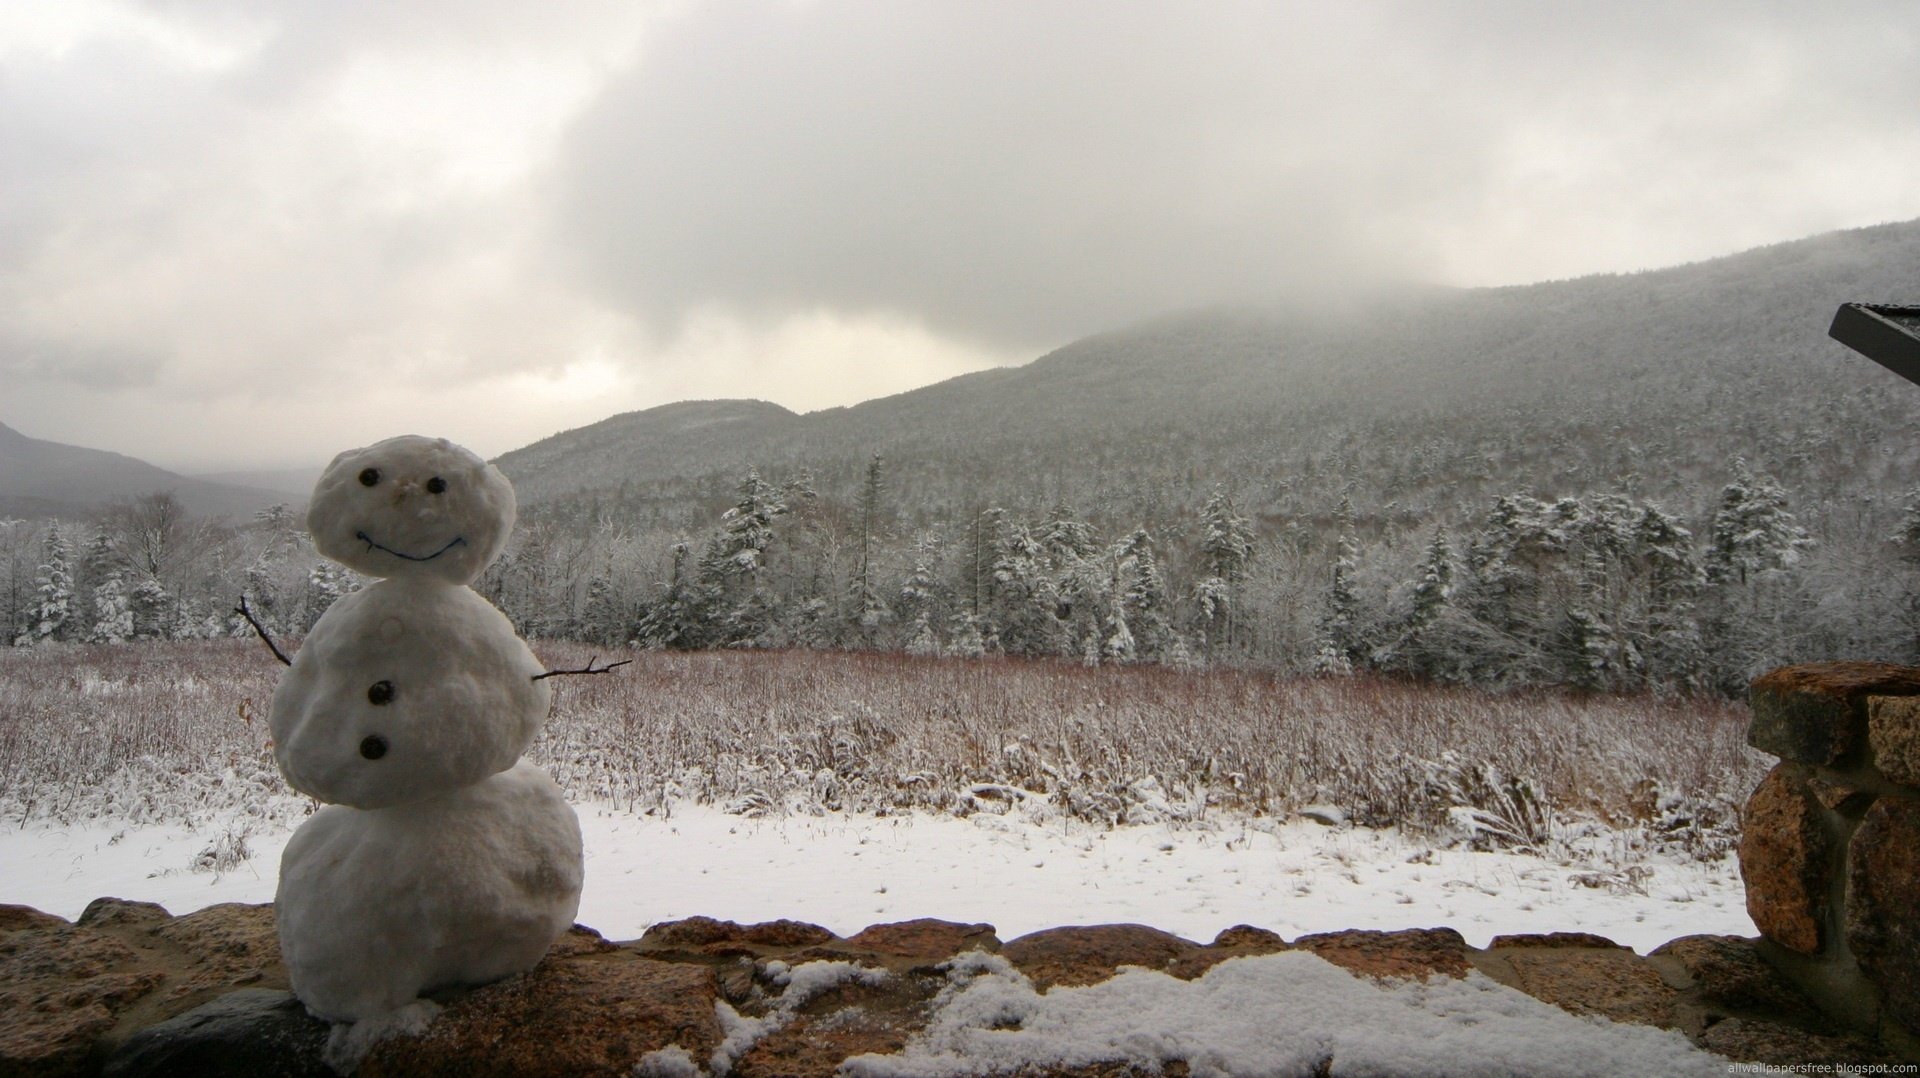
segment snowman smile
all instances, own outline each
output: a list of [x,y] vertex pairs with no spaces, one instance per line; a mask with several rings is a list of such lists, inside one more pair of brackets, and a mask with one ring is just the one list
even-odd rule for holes
[[443,554],[457,546],[463,546],[467,543],[464,537],[457,536],[440,549],[428,555],[414,555],[394,550],[374,541],[363,531],[357,531],[354,538],[366,543],[369,550],[377,549],[403,559],[414,561],[429,561]]

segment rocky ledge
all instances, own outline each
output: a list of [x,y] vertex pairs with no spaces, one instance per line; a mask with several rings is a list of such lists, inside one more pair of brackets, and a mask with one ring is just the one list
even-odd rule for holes
[[[1191,981],[1231,958],[1306,951],[1361,978],[1395,979],[1467,978],[1473,971],[1570,1012],[1679,1031],[1704,1049],[1732,1060],[1781,1064],[1894,1062],[1896,1058],[1865,1034],[1835,1034],[1829,1021],[1764,959],[1757,941],[1727,936],[1688,936],[1642,956],[1598,936],[1576,933],[1497,937],[1487,949],[1472,948],[1452,929],[1320,934],[1288,941],[1264,929],[1237,926],[1204,945],[1136,924],[1057,928],[1002,943],[991,925],[926,920],[876,925],[845,939],[812,924],[788,921],[749,925],[697,918],[656,925],[637,942],[611,943],[589,928],[575,927],[534,971],[443,998],[444,1010],[423,1034],[384,1040],[363,1061],[360,1074],[691,1075],[721,1053],[738,1075],[828,1075],[853,1055],[897,1052],[925,1028],[956,956],[995,954],[1042,990],[1105,983],[1125,967],[1143,967]],[[0,1075],[325,1075],[326,1026],[308,1016],[286,990],[271,906],[223,904],[177,918],[151,904],[100,898],[75,923],[22,906],[0,906]],[[1106,1075],[1189,1072],[1185,1064],[1120,1059],[1047,1073]],[[810,962],[837,974],[797,993]],[[1324,1060],[1317,1072],[1338,1074],[1337,1060]]]

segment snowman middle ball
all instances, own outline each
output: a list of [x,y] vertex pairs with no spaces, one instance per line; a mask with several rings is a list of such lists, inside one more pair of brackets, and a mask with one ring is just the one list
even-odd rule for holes
[[509,769],[532,742],[551,705],[547,682],[532,680],[545,669],[499,611],[469,588],[403,578],[380,581],[338,600],[314,626],[277,689],[270,710],[275,759],[290,785],[322,801],[366,809],[405,804],[472,784]]

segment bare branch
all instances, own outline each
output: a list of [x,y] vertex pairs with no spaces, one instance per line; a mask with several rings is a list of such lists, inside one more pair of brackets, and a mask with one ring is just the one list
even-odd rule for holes
[[234,611],[244,617],[279,661],[286,665],[291,666],[291,661],[275,643],[268,632],[255,617],[248,607],[246,597],[243,593],[239,605]]
[[593,665],[599,657],[595,656],[590,658],[586,667],[572,670],[552,670],[532,676],[530,680],[537,681],[554,676],[584,674],[600,674],[608,672],[618,667],[626,665],[633,661],[629,659],[611,663],[597,668]]

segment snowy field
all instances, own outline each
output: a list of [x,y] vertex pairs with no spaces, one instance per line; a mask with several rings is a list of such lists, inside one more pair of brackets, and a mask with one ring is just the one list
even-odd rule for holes
[[[1203,943],[1234,924],[1255,924],[1288,936],[1350,928],[1454,927],[1478,947],[1500,932],[1595,931],[1644,952],[1668,940],[1692,933],[1753,934],[1733,860],[1642,859],[1634,873],[1618,870],[1607,856],[1565,863],[1528,854],[1439,849],[1390,831],[1224,818],[1202,827],[1149,824],[1106,829],[1071,821],[1040,822],[1015,816],[831,815],[746,819],[710,807],[682,806],[665,820],[589,803],[577,805],[586,840],[587,881],[579,919],[613,939],[636,938],[653,922],[698,915],[748,922],[790,917],[849,935],[871,923],[926,917],[995,924],[1002,939],[1061,924],[1146,923]],[[6,898],[72,919],[94,898],[106,895],[159,902],[177,915],[218,902],[272,900],[279,854],[292,829],[279,827],[247,833],[245,860],[232,861],[232,840],[249,822],[236,820],[199,827],[37,822],[0,831]]]
[[[993,924],[1003,940],[1060,925],[1141,922],[1203,943],[1233,924],[1256,924],[1289,938],[1341,929],[1455,928],[1477,947],[1499,934],[1576,930],[1601,934],[1641,951],[1695,933],[1753,934],[1732,856],[1740,802],[1766,767],[1743,743],[1744,713],[1727,705],[1627,698],[1495,697],[1356,679],[1292,680],[1228,671],[1200,674],[1004,662],[918,662],[880,655],[639,655],[617,674],[567,682],[530,755],[565,788],[585,831],[586,884],[578,919],[613,939],[637,938],[653,923],[698,915],[748,922],[794,917],[848,936],[871,924],[925,917]],[[0,650],[0,898],[74,919],[97,896],[156,901],[178,915],[216,903],[272,901],[282,849],[315,804],[288,790],[273,764],[264,715],[281,670],[248,641]],[[1483,978],[1379,987],[1298,953],[1233,960],[1191,983],[1136,969],[1098,986],[1040,992],[995,956],[957,963],[921,1037],[903,1056],[849,1061],[848,1074],[954,1076],[1114,1059],[1189,1060],[1197,1074],[1310,1073],[1328,1057],[1362,1073],[1720,1074],[1726,1062],[1700,1053],[1676,1033],[1576,1017]],[[708,1061],[666,1049],[645,1061],[647,1075],[717,1074],[833,976],[878,976],[838,962],[798,966],[781,1004],[765,1018],[733,1017],[726,1044]],[[585,665],[584,650],[543,642],[540,657],[555,668]]]
[[[1727,706],[1629,699],[1483,695],[1354,680],[1289,681],[1252,675],[807,653],[645,654],[612,676],[568,680],[532,754],[567,790],[585,829],[587,885],[579,920],[616,939],[637,937],[650,923],[698,914],[741,921],[796,917],[848,935],[871,923],[927,917],[994,924],[1003,940],[1054,925],[1137,921],[1206,943],[1222,928],[1249,922],[1289,936],[1349,928],[1455,927],[1478,946],[1497,933],[1584,929],[1643,950],[1698,931],[1752,935],[1730,847],[1739,805],[1766,767],[1743,743],[1744,712]],[[0,650],[0,898],[73,918],[96,896],[158,901],[177,914],[222,901],[269,902],[284,841],[313,806],[282,784],[267,748],[264,710],[282,669],[252,641]],[[585,650],[544,642],[537,649],[554,666],[584,665]],[[1367,826],[1322,827],[1299,816],[1317,804]]]

